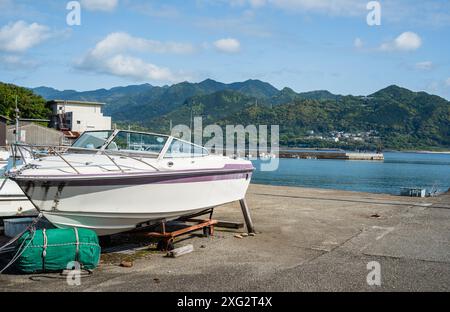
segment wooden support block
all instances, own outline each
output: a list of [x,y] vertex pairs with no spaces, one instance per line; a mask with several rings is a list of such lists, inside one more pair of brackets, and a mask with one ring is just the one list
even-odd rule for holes
[[194,248],[192,244],[190,244],[188,245],[174,249],[166,254],[169,257],[176,258],[186,254],[190,253],[194,251]]

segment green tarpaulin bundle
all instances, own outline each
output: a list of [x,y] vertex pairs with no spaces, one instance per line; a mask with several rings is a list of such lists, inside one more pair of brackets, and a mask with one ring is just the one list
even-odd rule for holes
[[72,228],[68,229],[53,229],[29,231],[25,232],[18,241],[18,245],[23,252],[14,265],[20,272],[25,273],[54,272],[74,268],[78,262],[80,267],[77,269],[86,269],[90,270],[94,269],[98,266],[100,259],[100,253],[101,249],[99,243],[96,233],[92,230],[80,228]]

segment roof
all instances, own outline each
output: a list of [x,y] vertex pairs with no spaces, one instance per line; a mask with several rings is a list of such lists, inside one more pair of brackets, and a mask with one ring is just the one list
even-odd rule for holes
[[71,139],[75,139],[81,136],[80,132],[66,130],[62,130],[64,131],[61,131],[64,135],[66,138]]
[[107,103],[100,102],[84,101],[66,100],[51,100],[46,103],[49,103],[50,105],[55,104],[69,104],[74,105],[72,104],[79,105],[104,105]]
[[3,115],[0,115],[0,119],[8,120],[12,120],[8,117]]
[[[37,128],[47,132],[57,133],[61,133],[61,132],[53,128],[49,128],[35,123],[29,122],[27,123],[23,123],[19,125],[19,129],[27,129],[32,128],[36,129]],[[7,127],[8,131],[11,131],[15,130],[15,125],[8,125]]]

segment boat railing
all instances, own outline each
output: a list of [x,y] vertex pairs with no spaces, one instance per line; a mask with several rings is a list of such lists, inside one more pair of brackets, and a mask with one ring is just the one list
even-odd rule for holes
[[[116,162],[112,156],[118,156],[128,158],[142,163],[157,171],[161,171],[157,167],[149,163],[138,157],[123,152],[100,149],[94,149],[63,146],[41,145],[36,145],[18,143],[12,144],[11,148],[13,159],[13,167],[16,167],[16,160],[20,158],[26,166],[29,163],[29,159],[36,159],[44,155],[55,155],[68,165],[76,174],[81,174],[79,171],[63,154],[68,152],[69,150],[79,152],[90,153],[105,156],[120,172],[124,173],[125,169]],[[28,153],[29,157],[25,154]]]

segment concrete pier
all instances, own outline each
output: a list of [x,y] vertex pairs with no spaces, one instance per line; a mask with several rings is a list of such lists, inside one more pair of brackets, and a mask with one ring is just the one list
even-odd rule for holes
[[[166,258],[164,253],[139,249],[103,255],[101,266],[88,278],[82,278],[82,286],[68,286],[64,279],[11,275],[0,275],[0,291],[182,291],[404,291],[450,291],[450,193],[434,198],[415,198],[319,189],[298,188],[251,185],[246,199],[257,231],[256,236],[234,237],[245,230],[215,228],[215,236],[209,238],[196,235],[174,244],[178,247],[190,244],[194,245],[194,252],[179,258]],[[238,202],[217,208],[214,217],[220,220],[243,221],[242,212]],[[368,285],[367,277],[374,262],[380,265],[380,285]],[[134,253],[133,268],[119,267],[120,262]],[[134,243],[127,239],[127,244]]]
[[364,153],[352,152],[338,151],[316,150],[292,150],[286,151],[280,150],[279,154],[279,158],[289,158],[312,159],[327,159],[350,160],[365,160],[384,161],[384,154],[380,153]]

